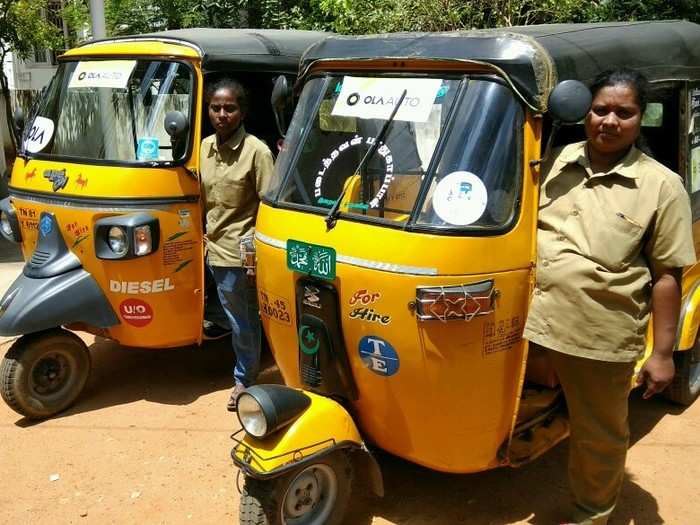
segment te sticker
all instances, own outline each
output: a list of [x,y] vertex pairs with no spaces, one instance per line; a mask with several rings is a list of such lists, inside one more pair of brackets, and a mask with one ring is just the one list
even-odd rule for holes
[[459,226],[467,226],[477,221],[484,213],[488,200],[487,190],[481,179],[474,174],[466,171],[456,171],[445,176],[437,185],[432,200],[433,208],[440,219],[449,224]]
[[24,149],[32,153],[36,153],[42,151],[48,144],[53,136],[54,130],[54,122],[47,118],[38,115],[34,120],[25,140],[24,145]]
[[136,327],[143,327],[151,323],[153,316],[153,310],[151,306],[143,300],[137,299],[127,299],[120,304],[120,313],[125,322]]
[[388,341],[376,336],[365,336],[360,340],[359,347],[359,351],[360,357],[366,367],[376,374],[383,376],[392,376],[398,372],[400,363],[398,354]]

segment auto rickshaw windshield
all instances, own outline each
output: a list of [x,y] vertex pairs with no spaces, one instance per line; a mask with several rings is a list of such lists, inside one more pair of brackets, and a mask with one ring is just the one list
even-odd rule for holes
[[[326,214],[341,195],[340,214],[381,224],[441,230],[482,230],[481,234],[501,230],[514,221],[520,191],[523,109],[510,90],[498,78],[487,76],[454,78],[329,76],[311,79],[304,88],[285,142],[293,148],[283,147],[278,160],[275,184],[267,197],[283,206],[299,207]],[[398,104],[398,109],[383,140],[358,171],[359,165]],[[404,89],[406,94],[399,104]]]
[[[23,148],[27,155],[39,158],[67,158],[79,161],[107,161],[113,163],[151,163],[174,161],[171,140],[164,128],[164,117],[170,111],[181,111],[189,121],[192,107],[194,74],[190,66],[180,62],[147,60],[84,60],[61,63],[43,98],[39,102],[33,119],[24,131]],[[183,144],[189,144],[189,136],[179,137]],[[179,156],[187,148],[177,148]]]

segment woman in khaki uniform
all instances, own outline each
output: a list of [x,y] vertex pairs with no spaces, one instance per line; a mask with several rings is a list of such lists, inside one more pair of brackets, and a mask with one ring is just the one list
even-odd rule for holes
[[674,378],[673,347],[681,299],[681,268],[695,262],[689,201],[680,177],[636,148],[647,99],[647,82],[639,73],[626,69],[603,72],[592,85],[593,103],[585,122],[587,141],[561,148],[543,170],[538,221],[538,256],[537,279],[524,337],[547,349],[565,394],[571,422],[569,479],[575,505],[571,523],[591,525],[605,524],[615,505],[623,481],[628,439],[628,394],[635,363],[642,356],[649,317],[653,312],[654,351],[640,372],[636,383],[645,385],[645,399],[663,390]]
[[253,233],[259,203],[270,182],[273,172],[273,157],[265,143],[246,132],[243,123],[248,107],[246,92],[239,82],[229,79],[221,79],[207,90],[208,115],[216,133],[204,139],[201,144],[200,165],[203,198],[206,216],[207,250],[207,265],[216,284],[219,299],[226,315],[216,316],[211,311],[206,318],[220,326],[230,326],[232,330],[232,344],[237,357],[234,372],[235,385],[227,406],[228,410],[236,410],[236,397],[248,386],[254,383],[259,369],[261,332],[255,288],[246,274],[240,251],[240,241]]

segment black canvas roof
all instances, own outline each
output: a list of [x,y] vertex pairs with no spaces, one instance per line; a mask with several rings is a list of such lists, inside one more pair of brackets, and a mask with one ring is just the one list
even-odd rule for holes
[[296,73],[301,56],[308,47],[328,35],[327,33],[310,31],[249,29],[188,28],[106,39],[102,41],[112,41],[136,39],[152,40],[157,39],[185,42],[198,48],[202,55],[202,66],[205,71],[230,70],[249,70]]
[[309,49],[302,60],[302,71],[306,71],[315,61],[327,59],[366,60],[378,58],[450,60],[488,63],[500,69],[525,102],[537,110],[545,111],[548,94],[557,81],[573,78],[589,83],[600,71],[617,66],[633,67],[645,73],[651,81],[700,79],[700,25],[682,21],[585,24],[558,24],[446,33],[399,33],[358,37],[332,36]]

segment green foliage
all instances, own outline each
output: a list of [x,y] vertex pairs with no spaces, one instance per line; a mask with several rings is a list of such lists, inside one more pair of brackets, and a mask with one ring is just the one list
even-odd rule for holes
[[61,15],[69,30],[69,37],[65,47],[70,48],[79,42],[79,35],[83,33],[84,29],[89,28],[90,24],[90,17],[87,0],[65,0]]
[[4,60],[6,53],[11,51],[24,58],[30,55],[34,49],[54,49],[62,45],[62,40],[59,28],[47,21],[41,14],[46,7],[46,0],[0,0],[0,65]]

